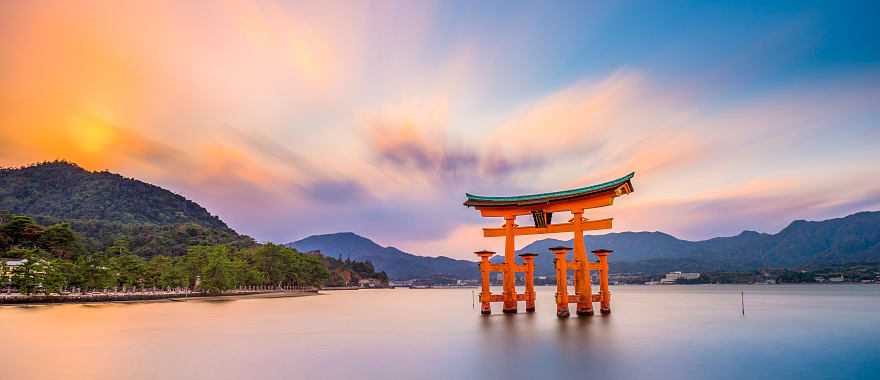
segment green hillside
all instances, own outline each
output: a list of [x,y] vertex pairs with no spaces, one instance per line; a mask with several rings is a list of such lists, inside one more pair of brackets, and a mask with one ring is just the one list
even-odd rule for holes
[[91,172],[66,161],[53,161],[25,167],[0,169],[0,222],[14,215],[28,215],[44,226],[65,222],[82,238],[82,244],[88,252],[102,251],[119,240],[128,240],[134,254],[149,257],[159,255],[183,255],[190,245],[229,244],[237,248],[254,245],[253,239],[235,232],[216,216],[194,202],[160,187],[105,171]]
[[16,214],[51,217],[67,220],[105,220],[128,224],[153,224],[160,225],[193,223],[212,228],[228,229],[225,223],[194,202],[157,186],[106,171],[90,172],[72,163],[61,161],[53,161],[20,168],[0,169],[0,209]]

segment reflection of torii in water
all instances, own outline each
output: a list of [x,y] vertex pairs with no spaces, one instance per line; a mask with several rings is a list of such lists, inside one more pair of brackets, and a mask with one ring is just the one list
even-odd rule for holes
[[[583,217],[584,210],[612,205],[615,197],[633,192],[632,180],[634,172],[626,176],[606,183],[558,192],[519,196],[495,197],[466,194],[464,205],[477,209],[483,217],[503,217],[505,222],[502,228],[483,228],[484,237],[505,237],[504,264],[493,264],[488,260],[495,252],[485,251],[475,252],[481,258],[480,267],[482,283],[480,298],[482,314],[490,314],[490,302],[503,302],[503,313],[517,313],[517,301],[526,301],[526,312],[533,312],[535,307],[534,274],[534,253],[523,253],[523,266],[515,263],[515,236],[526,235],[570,232],[574,233],[574,261],[567,261],[567,253],[572,249],[565,247],[550,248],[556,256],[557,289],[556,300],[558,317],[564,318],[569,316],[568,303],[576,303],[578,315],[593,315],[592,302],[600,302],[602,314],[610,313],[610,293],[608,289],[608,270],[607,255],[612,251],[604,250],[594,250],[599,262],[588,262],[584,240],[584,231],[612,228],[612,219],[590,220]],[[499,295],[489,293],[489,272],[503,272],[503,293]],[[572,218],[568,223],[551,224],[553,212],[572,212]],[[592,294],[589,270],[599,271],[600,283],[600,293]],[[517,215],[532,215],[535,225],[531,227],[520,227],[514,223]],[[515,277],[516,272],[525,272],[525,294],[516,294]],[[567,286],[567,270],[575,270],[575,295],[569,297]]]

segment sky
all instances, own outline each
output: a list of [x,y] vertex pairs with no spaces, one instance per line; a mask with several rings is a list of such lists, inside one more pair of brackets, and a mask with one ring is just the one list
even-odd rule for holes
[[238,231],[262,241],[289,242],[314,234],[351,231],[416,254],[472,259],[475,249],[502,249],[503,240],[482,238],[480,228],[501,226],[503,220],[485,219],[462,204],[466,192],[485,195],[515,195],[561,190],[607,181],[635,171],[634,192],[601,209],[587,210],[587,218],[614,217],[614,231],[663,231],[688,240],[734,235],[746,229],[775,234],[794,219],[820,220],[880,208],[880,27],[877,2],[592,2],[318,1],[314,2],[50,1],[0,1],[0,167],[64,158],[91,170],[108,170],[159,185],[198,202]]

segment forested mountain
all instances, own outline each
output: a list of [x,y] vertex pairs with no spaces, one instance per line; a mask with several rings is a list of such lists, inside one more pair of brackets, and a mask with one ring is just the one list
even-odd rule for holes
[[457,260],[446,257],[431,257],[419,256],[404,252],[394,247],[383,247],[368,239],[350,232],[323,235],[314,235],[286,245],[303,252],[319,250],[324,255],[331,257],[364,261],[370,261],[378,270],[386,272],[391,279],[402,280],[417,278],[427,278],[437,275],[447,276],[463,279],[475,279],[479,277],[477,263],[464,260]]
[[127,240],[133,252],[141,256],[168,255],[183,255],[189,246],[209,244],[230,244],[236,248],[254,245],[253,239],[236,233],[221,220],[196,203],[160,187],[105,171],[91,172],[66,161],[53,161],[25,167],[0,169],[0,222],[14,214],[31,216],[42,225],[65,222],[84,239],[82,243],[87,251],[104,250],[118,240]]
[[193,223],[212,228],[228,229],[225,223],[194,202],[160,187],[105,171],[90,172],[72,163],[61,161],[53,161],[15,169],[0,169],[0,209],[16,214],[71,220],[104,220],[127,224],[153,224],[160,225]]

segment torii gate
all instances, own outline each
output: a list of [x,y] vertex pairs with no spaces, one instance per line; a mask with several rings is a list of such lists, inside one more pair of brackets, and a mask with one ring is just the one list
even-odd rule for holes
[[[569,317],[569,303],[577,303],[577,315],[593,315],[592,302],[600,302],[602,314],[610,313],[610,293],[608,289],[608,270],[607,255],[612,251],[604,250],[593,251],[599,262],[588,262],[584,240],[584,231],[607,229],[612,228],[612,219],[590,220],[583,217],[584,210],[612,205],[615,197],[633,192],[631,180],[635,173],[631,173],[626,176],[604,183],[570,190],[532,195],[495,197],[466,194],[464,205],[478,210],[483,217],[503,217],[506,223],[500,228],[483,228],[484,237],[505,237],[504,264],[493,264],[488,260],[496,253],[488,251],[474,252],[481,258],[480,265],[482,288],[480,298],[482,314],[491,314],[490,302],[503,302],[503,313],[517,313],[517,301],[526,301],[526,312],[533,312],[535,308],[534,273],[534,253],[522,253],[523,265],[517,265],[515,261],[515,236],[568,232],[572,232],[574,236],[574,260],[569,262],[566,258],[570,247],[555,247],[550,250],[556,255],[557,291],[556,297],[558,318]],[[491,294],[489,287],[490,272],[503,272],[503,294]],[[572,218],[568,223],[551,224],[553,212],[572,212]],[[515,275],[518,271],[525,273],[525,293],[517,295],[515,287]],[[600,271],[600,293],[592,294],[590,270]],[[514,223],[517,215],[532,215],[535,226],[521,227]],[[567,286],[567,270],[574,270],[575,295],[569,297]]]

